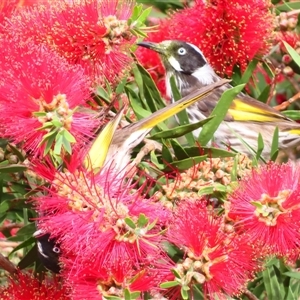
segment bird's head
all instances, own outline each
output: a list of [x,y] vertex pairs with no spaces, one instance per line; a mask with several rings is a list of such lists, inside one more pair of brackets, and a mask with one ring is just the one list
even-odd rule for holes
[[182,96],[188,95],[193,89],[208,85],[219,80],[220,79],[211,67],[198,47],[189,43],[177,40],[169,40],[158,43],[148,42],[141,42],[137,45],[156,51],[160,56],[166,70],[166,89],[167,95],[173,98],[170,83],[171,76],[174,76],[179,90]]
[[192,44],[185,42],[177,40],[168,40],[159,43],[147,42],[141,42],[137,45],[156,51],[160,55],[167,72],[177,71],[183,73],[187,75],[192,75],[196,71],[206,65],[208,64],[203,54],[199,48]]

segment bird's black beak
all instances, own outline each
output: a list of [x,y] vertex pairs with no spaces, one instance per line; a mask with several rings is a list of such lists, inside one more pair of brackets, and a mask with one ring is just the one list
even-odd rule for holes
[[161,54],[164,54],[165,50],[160,44],[151,42],[140,42],[136,44],[139,46],[141,46],[152,50],[157,52]]

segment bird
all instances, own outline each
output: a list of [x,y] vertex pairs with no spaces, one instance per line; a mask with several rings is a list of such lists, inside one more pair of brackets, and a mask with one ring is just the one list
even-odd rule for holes
[[59,261],[59,258],[61,254],[60,244],[53,238],[51,238],[49,233],[43,232],[42,230],[38,230],[34,232],[33,236],[36,238],[37,242],[37,250],[38,256],[42,264],[49,270],[55,273],[59,273],[61,269]]
[[[268,105],[257,100],[241,92],[234,98],[230,107],[226,115],[214,135],[213,140],[214,145],[220,146],[227,145],[229,148],[247,155],[252,158],[256,153],[255,149],[258,149],[258,135],[261,134],[264,142],[264,148],[261,154],[263,159],[270,159],[273,137],[276,127],[278,127],[279,135],[279,149],[285,152],[289,156],[293,156],[292,152],[300,143],[300,125]],[[166,94],[174,101],[171,88],[170,79],[173,75],[177,86],[182,96],[188,95],[195,89],[217,82],[221,79],[213,69],[205,57],[203,53],[196,45],[180,40],[168,40],[158,43],[143,41],[136,44],[149,49],[158,53],[166,72],[165,80],[166,84]],[[194,123],[207,118],[213,110],[224,91],[233,88],[231,84],[227,83],[212,93],[202,101],[194,104],[187,108],[187,112],[190,123]],[[194,138],[198,138],[202,128],[193,131]],[[246,143],[242,142],[242,138]]]
[[117,174],[123,174],[130,162],[131,158],[131,152],[137,145],[141,143],[148,133],[157,125],[161,122],[174,115],[196,102],[202,101],[216,89],[229,82],[227,79],[223,79],[205,86],[194,89],[194,91],[190,93],[175,103],[170,104],[146,117],[138,121],[132,123],[122,128],[118,128],[118,125],[123,115],[124,108],[120,109],[113,119],[108,122],[92,142],[84,158],[83,164],[86,170],[91,171],[96,174],[105,169],[109,168]]

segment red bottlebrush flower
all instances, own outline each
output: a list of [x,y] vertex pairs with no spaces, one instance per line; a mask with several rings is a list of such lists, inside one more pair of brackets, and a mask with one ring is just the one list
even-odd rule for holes
[[24,300],[28,299],[43,300],[66,300],[71,299],[68,295],[67,289],[62,286],[57,279],[53,278],[46,278],[41,282],[36,278],[29,274],[25,274],[19,271],[15,276],[15,278],[10,278],[9,285],[5,288],[0,290],[1,300]]
[[126,263],[120,268],[118,274],[110,274],[109,269],[99,266],[95,266],[93,262],[89,264],[85,263],[84,268],[78,273],[75,268],[71,269],[69,273],[65,274],[70,282],[72,282],[72,299],[76,300],[85,299],[99,299],[113,297],[125,298],[125,289],[131,293],[140,293],[140,297],[136,299],[144,299],[141,294],[148,291],[149,292],[152,288],[157,286],[158,271],[151,268],[145,268],[138,270],[133,270],[129,263],[127,266]]
[[66,137],[70,138],[64,142],[64,149],[70,152],[65,146],[67,141],[70,146],[76,141],[77,145],[86,142],[88,137],[92,136],[97,121],[89,114],[77,111],[78,106],[84,105],[90,97],[89,82],[81,67],[70,65],[66,60],[44,46],[37,46],[30,44],[20,46],[11,41],[2,40],[0,50],[0,63],[2,67],[0,71],[0,98],[1,124],[5,124],[4,136],[11,139],[16,143],[23,143],[26,150],[36,151],[35,155],[40,155],[47,145],[43,142],[47,135],[56,138],[56,144]]
[[131,0],[81,0],[83,1],[57,2],[50,8],[39,6],[27,11],[22,11],[18,14],[10,21],[11,25],[7,34],[13,37],[17,37],[23,41],[34,40],[35,43],[44,43],[66,58],[70,63],[82,65],[88,75],[89,75],[99,83],[104,83],[104,76],[112,81],[123,72],[125,72],[132,60],[129,54],[129,49],[135,40],[134,36],[130,32],[130,28],[127,22],[130,16],[133,5]]
[[300,208],[299,204],[300,196],[300,187],[299,183],[300,167],[292,163],[282,164],[271,163],[261,166],[257,169],[253,170],[252,174],[242,179],[239,183],[239,188],[229,197],[230,205],[228,216],[235,222],[235,226],[239,229],[245,240],[249,243],[261,246],[271,255],[288,256],[299,253],[300,237],[299,227],[300,223]]
[[247,282],[253,277],[253,273],[258,267],[253,258],[252,248],[235,234],[228,234],[223,231],[223,226],[222,219],[214,215],[202,204],[198,202],[181,202],[175,215],[171,226],[167,234],[169,241],[180,249],[184,250],[186,254],[182,261],[177,263],[173,269],[176,274],[173,280],[178,281],[178,287],[189,287],[192,294],[194,285],[202,286],[205,294],[210,298],[227,299],[226,296],[238,295],[244,288]]
[[95,177],[75,169],[72,173],[68,171],[64,173],[57,172],[51,185],[48,196],[41,197],[36,200],[37,210],[43,213],[51,211],[53,214],[40,217],[39,228],[46,232],[51,232],[51,236],[58,239],[62,254],[61,259],[63,263],[63,271],[66,275],[75,270],[79,273],[88,265],[93,264],[93,268],[104,269],[108,275],[118,282],[122,280],[118,277],[126,270],[140,270],[140,265],[146,267],[159,256],[161,250],[160,245],[163,228],[170,218],[170,213],[158,203],[154,203],[149,199],[143,199],[139,192],[131,192],[132,188],[116,178],[112,172],[101,173]]
[[[270,5],[268,0],[253,0],[249,1],[239,0],[238,1],[232,0],[225,1],[213,0],[208,1],[196,0],[194,6],[180,10],[171,15],[160,31],[151,35],[151,40],[156,41],[156,39],[162,40],[179,39],[189,42],[199,47],[217,73],[221,76],[231,76],[235,65],[238,65],[243,71],[254,57],[259,57],[267,52],[271,45],[270,41],[272,36],[275,25],[275,16],[270,11]],[[151,65],[152,68],[157,65]]]

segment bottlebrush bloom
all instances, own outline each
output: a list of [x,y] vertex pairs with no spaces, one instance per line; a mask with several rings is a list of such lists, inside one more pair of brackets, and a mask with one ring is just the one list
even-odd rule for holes
[[79,272],[74,268],[71,269],[69,273],[64,274],[68,279],[72,287],[72,299],[76,300],[85,299],[99,299],[113,297],[125,298],[126,289],[131,292],[141,296],[134,299],[142,299],[141,294],[148,291],[149,292],[153,287],[157,287],[157,279],[159,276],[158,271],[152,268],[144,268],[137,270],[133,270],[129,263],[126,267],[125,263],[119,268],[119,272],[116,274],[111,274],[109,269],[99,266],[95,266],[93,262],[90,263],[86,263],[83,269]]
[[254,260],[251,246],[246,243],[235,234],[223,232],[222,219],[216,216],[211,212],[200,202],[190,202],[186,201],[180,203],[169,230],[167,234],[168,240],[178,248],[184,251],[186,255],[176,265],[173,269],[176,274],[171,281],[178,281],[177,289],[181,287],[190,289],[192,295],[195,285],[202,286],[205,295],[212,299],[216,297],[219,299],[224,299],[228,296],[240,294],[249,280],[253,277],[253,272],[257,269],[257,265]]
[[300,236],[299,228],[300,224],[300,208],[299,204],[300,198],[300,187],[299,183],[300,171],[300,167],[292,163],[282,164],[271,163],[261,166],[257,169],[253,170],[252,174],[245,177],[239,182],[239,188],[229,197],[230,205],[228,216],[235,222],[235,225],[247,242],[263,247],[269,254],[283,256],[291,256],[299,254]]
[[[62,255],[61,259],[63,263],[63,274],[68,277],[75,272],[79,274],[84,271],[88,279],[87,267],[92,264],[94,269],[105,270],[107,274],[117,282],[123,281],[118,277],[126,271],[141,270],[141,266],[148,267],[160,254],[161,250],[160,245],[163,229],[170,217],[170,213],[158,203],[154,203],[151,199],[145,199],[141,196],[140,191],[133,192],[131,187],[115,177],[111,170],[93,176],[85,171],[74,170],[70,171],[64,169],[64,173],[60,172],[55,173],[47,196],[36,198],[36,209],[45,215],[39,220],[39,228],[46,232],[50,232],[52,237],[59,240]],[[51,177],[45,173],[45,168],[38,172],[38,165],[36,169],[38,174],[43,174],[47,178]],[[49,211],[54,213],[46,215]]]
[[71,299],[68,295],[67,289],[61,285],[57,279],[53,278],[46,278],[41,282],[36,278],[29,274],[19,272],[16,274],[14,274],[14,278],[10,278],[8,286],[4,289],[0,289],[1,300],[20,300],[29,299],[42,300],[46,299],[51,300],[66,300]]
[[[221,76],[231,76],[235,65],[238,65],[243,71],[254,57],[260,57],[268,52],[271,46],[270,42],[275,26],[275,16],[270,11],[270,1],[266,0],[253,0],[249,1],[241,0],[229,0],[225,1],[221,0],[212,0],[206,1],[200,0],[196,0],[194,6],[185,8],[170,15],[167,23],[162,26],[161,30],[152,34],[149,40],[159,42],[163,40],[177,39],[192,43],[200,48],[216,72]],[[146,63],[142,55],[141,62]],[[168,30],[164,30],[167,26]]]
[[132,61],[129,54],[129,49],[135,40],[134,36],[130,33],[130,27],[127,22],[131,15],[133,4],[131,0],[81,0],[79,1],[57,1],[51,7],[39,6],[26,11],[24,10],[18,14],[10,21],[11,27],[7,29],[7,34],[15,38],[16,36],[23,41],[30,41],[34,40],[35,43],[44,43],[66,58],[70,63],[82,65],[88,75],[89,75],[99,83],[104,83],[104,76],[111,81],[127,69]]
[[[25,150],[32,150],[34,155],[38,155],[55,141],[57,146],[63,145],[64,149],[70,153],[72,143],[82,144],[91,136],[96,123],[91,114],[80,112],[78,107],[86,104],[86,100],[90,99],[89,82],[82,67],[70,65],[66,60],[44,46],[36,46],[32,44],[19,45],[11,41],[2,40],[0,50],[0,62],[1,66],[0,75],[0,100],[1,124],[5,124],[2,135],[12,140],[16,143],[24,143]],[[44,141],[48,135],[48,144]],[[58,155],[60,152],[58,146]]]

